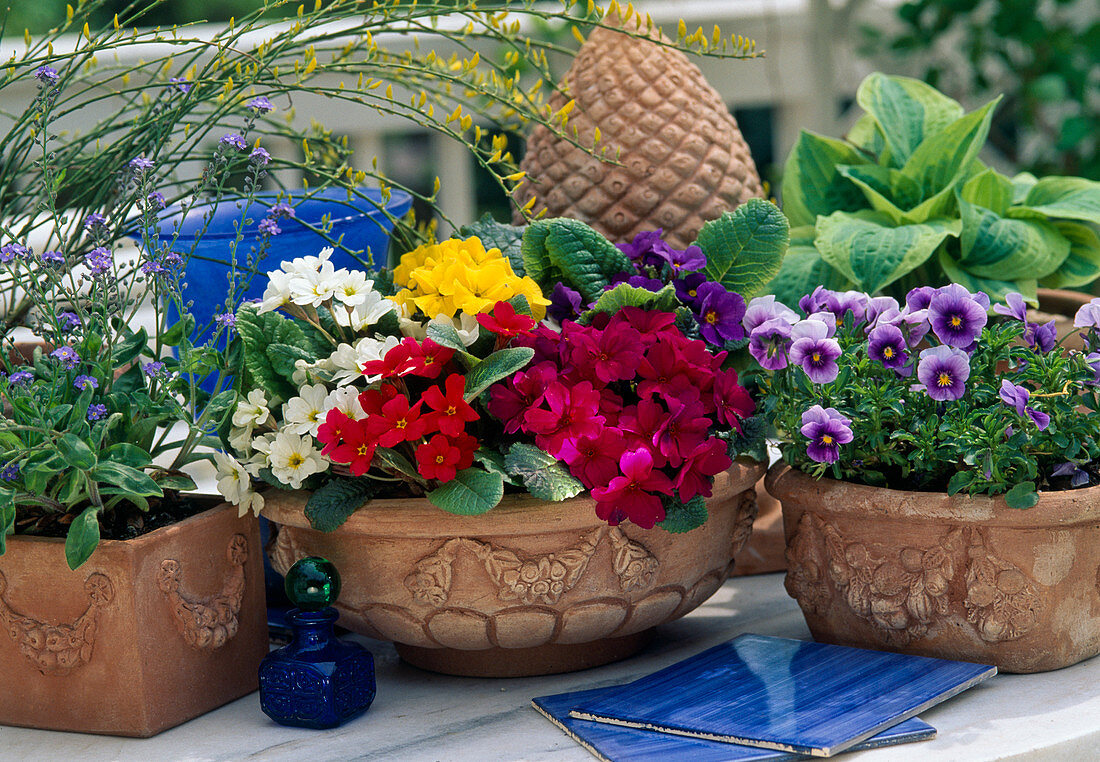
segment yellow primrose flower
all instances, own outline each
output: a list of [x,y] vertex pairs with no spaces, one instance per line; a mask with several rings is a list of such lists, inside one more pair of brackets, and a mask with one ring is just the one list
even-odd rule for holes
[[516,280],[513,286],[516,295],[525,295],[535,321],[540,321],[544,319],[551,301],[545,298],[537,282],[527,276]]

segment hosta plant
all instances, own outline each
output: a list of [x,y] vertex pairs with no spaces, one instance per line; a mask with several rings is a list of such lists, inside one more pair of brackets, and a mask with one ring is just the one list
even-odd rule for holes
[[[240,337],[238,401],[222,433],[235,457],[222,458],[219,485],[231,501],[256,507],[264,498],[251,487],[254,477],[278,488],[310,488],[306,512],[315,528],[331,531],[374,495],[424,496],[442,510],[469,515],[491,510],[509,489],[555,502],[590,490],[602,519],[683,532],[704,522],[713,479],[739,455],[761,453],[761,432],[752,400],[726,362],[728,346],[744,346],[744,299],[718,282],[692,283],[700,294],[677,297],[678,268],[704,272],[708,261],[702,250],[675,253],[655,235],[622,251],[587,226],[571,220],[548,220],[521,230],[486,219],[462,230],[463,237],[421,247],[403,256],[396,268],[369,281],[362,272],[334,269],[325,254],[302,257],[269,274],[271,284],[262,304],[242,306],[235,318]],[[782,240],[772,246],[722,248],[715,272],[728,276],[739,257],[768,260],[763,273],[746,266],[761,286],[782,255]],[[639,267],[658,284],[654,289],[625,282],[640,277]],[[757,211],[785,232],[775,206]]]
[[792,225],[792,249],[771,289],[781,300],[792,301],[818,285],[886,294],[902,299],[913,286],[955,283],[998,300],[1016,291],[1034,306],[1037,286],[1057,288],[1082,286],[1100,277],[1100,183],[1073,177],[1035,177],[1025,174],[1010,178],[983,164],[979,156],[987,138],[996,100],[972,112],[920,81],[875,73],[862,81],[856,100],[865,112],[844,140],[803,132],[786,162],[782,187],[783,207]]
[[1042,325],[1029,322],[1024,297],[1015,291],[991,309],[987,295],[952,284],[939,288],[923,287],[912,290],[902,304],[891,297],[816,289],[798,302],[806,319],[777,302],[768,305],[750,334],[750,351],[768,373],[759,379],[766,393],[765,410],[781,435],[784,460],[809,474],[899,489],[1002,494],[1011,507],[1028,508],[1038,501],[1037,490],[1079,487],[1100,482],[1100,394],[1100,299],[1080,309],[1074,320],[1085,336],[1086,352],[1060,348],[1053,321]]

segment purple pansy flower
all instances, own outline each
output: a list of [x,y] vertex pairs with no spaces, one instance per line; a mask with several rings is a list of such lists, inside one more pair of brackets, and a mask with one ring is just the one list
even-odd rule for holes
[[783,318],[779,317],[767,320],[754,328],[750,335],[748,348],[750,353],[765,370],[778,370],[788,367],[788,352],[792,343],[791,334],[791,324]]
[[263,96],[259,96],[252,99],[248,104],[248,108],[258,114],[266,114],[275,109],[275,107],[267,97]]
[[900,306],[895,298],[887,296],[869,298],[866,309],[866,322],[865,331],[869,333],[877,324],[879,320],[883,315],[892,314],[900,314]]
[[699,301],[699,297],[698,290],[701,285],[706,282],[706,276],[701,273],[694,273],[672,281],[678,298],[680,302],[691,307],[694,311],[698,309]]
[[127,166],[136,174],[141,174],[153,168],[154,165],[152,161],[143,156],[139,156],[130,160]]
[[927,309],[930,305],[931,300],[937,290],[929,286],[922,286],[912,289],[906,296],[906,308],[911,312],[915,312],[919,310]]
[[34,378],[33,372],[27,371],[15,371],[8,378],[9,384],[15,386],[25,386],[31,383]]
[[831,338],[836,334],[837,326],[837,319],[834,313],[827,311],[821,311],[810,314],[806,319],[808,321],[814,321],[822,323],[827,327],[827,337]]
[[1026,313],[1027,307],[1022,295],[1017,292],[1012,292],[1005,295],[1005,305],[998,304],[993,306],[993,311],[997,314],[1009,317],[1022,322],[1026,322]]
[[107,409],[105,404],[92,404],[88,406],[87,416],[87,420],[94,422],[103,419],[106,415]]
[[836,361],[841,355],[840,344],[834,339],[828,337],[828,326],[823,322],[816,320],[804,320],[791,328],[793,341],[790,350],[790,363],[801,365],[813,383],[829,383],[837,378],[839,368]]
[[928,307],[932,329],[939,340],[950,347],[966,348],[974,344],[988,320],[986,308],[964,287],[958,284],[952,284],[936,291]]
[[728,340],[737,341],[744,338],[744,330],[741,321],[746,309],[743,298],[738,294],[727,290],[720,283],[706,282],[699,287],[699,311],[696,317],[702,337],[710,344],[719,346]]
[[1085,356],[1086,363],[1093,372],[1095,377],[1089,383],[1093,385],[1100,384],[1100,352],[1092,352]]
[[546,310],[550,317],[559,323],[563,322],[567,319],[574,319],[580,314],[582,305],[582,298],[579,292],[559,282],[555,285],[550,297],[551,303]]
[[75,377],[73,381],[74,388],[82,391],[88,388],[97,389],[99,385],[97,380],[93,376],[82,374]]
[[1080,487],[1089,483],[1090,479],[1089,473],[1083,469],[1078,464],[1071,461],[1068,461],[1059,465],[1051,472],[1051,476],[1071,476],[1070,487]]
[[1029,346],[1045,354],[1050,352],[1057,345],[1057,329],[1054,319],[1047,323],[1040,325],[1033,323],[1027,323],[1024,335],[1024,339]]
[[865,317],[869,298],[867,294],[852,290],[843,292],[830,292],[826,298],[825,309],[835,315],[837,324],[842,326],[846,315],[850,312],[852,316],[853,325],[860,323]]
[[50,354],[51,357],[57,360],[67,369],[74,369],[80,362],[80,358],[76,350],[68,346],[64,346],[53,350]]
[[[797,323],[799,319],[797,314],[787,306],[777,301],[774,295],[754,297],[748,304],[745,315],[742,320],[742,324],[745,330],[749,335],[758,326],[770,320],[777,319],[782,319],[790,325]],[[700,276],[689,276],[689,279],[695,277],[704,277]]]
[[32,74],[42,85],[52,85],[57,83],[60,79],[58,72],[53,68],[47,65],[39,66]]
[[247,150],[247,144],[243,136],[238,133],[231,133],[223,135],[218,144],[232,148],[240,152]]
[[807,454],[813,461],[821,463],[836,463],[839,459],[839,446],[853,441],[853,434],[850,427],[851,421],[842,415],[834,408],[823,408],[819,405],[815,405],[802,414],[801,421],[803,425],[799,431],[811,441],[807,447]]
[[799,301],[798,306],[807,315],[825,310],[827,309],[828,299],[834,292],[822,286],[817,286],[812,293],[803,296]]
[[669,262],[673,275],[678,275],[685,272],[691,272],[702,270],[706,265],[706,259],[700,247],[694,245],[690,245],[684,250],[670,250],[671,254]]
[[868,338],[868,356],[880,362],[886,367],[894,369],[901,369],[908,360],[907,346],[904,335],[897,326],[886,323],[881,323],[872,330]]
[[917,376],[931,398],[938,401],[956,400],[962,397],[965,392],[965,383],[970,373],[969,358],[965,352],[953,346],[939,346],[921,351],[917,369]]
[[1100,298],[1094,298],[1088,303],[1080,307],[1076,313],[1074,319],[1074,326],[1077,328],[1086,328],[1100,326]]
[[1003,380],[999,392],[1000,399],[1011,407],[1015,408],[1018,415],[1030,418],[1040,431],[1045,430],[1050,422],[1050,416],[1027,405],[1030,397],[1030,391],[1025,387],[1014,384],[1007,380]]

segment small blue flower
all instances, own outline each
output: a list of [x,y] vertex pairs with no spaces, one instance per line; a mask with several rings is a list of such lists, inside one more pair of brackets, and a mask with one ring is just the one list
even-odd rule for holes
[[60,361],[63,366],[67,369],[73,369],[80,363],[81,359],[76,350],[68,346],[64,346],[56,349],[50,353],[50,357]]
[[261,167],[265,166],[270,162],[271,157],[268,151],[261,147],[258,146],[253,149],[249,156],[249,158],[252,162]]
[[11,463],[4,467],[0,472],[0,480],[5,481],[12,481],[19,477],[20,473],[20,466],[16,463]]
[[247,144],[243,136],[238,133],[231,133],[223,136],[219,141],[220,145],[228,146],[240,152],[247,150]]
[[221,326],[228,328],[235,328],[236,324],[236,315],[230,311],[225,313],[220,313],[215,315],[215,321]]
[[159,191],[151,191],[146,198],[146,202],[149,207],[157,210],[164,209],[166,205],[165,197]]
[[106,406],[103,404],[90,404],[87,413],[87,420],[95,422],[102,419],[106,416],[107,410]]
[[142,365],[142,369],[146,376],[152,378],[162,376],[166,365],[162,362],[156,361],[150,362]]
[[265,114],[275,109],[275,107],[267,97],[260,96],[251,100],[247,107],[258,114]]
[[82,322],[79,316],[72,312],[60,312],[58,316],[60,330],[66,332],[70,332],[82,326]]
[[34,71],[33,75],[37,80],[44,85],[52,85],[57,83],[61,79],[58,73],[54,68],[44,65],[39,67]]
[[181,92],[186,93],[192,89],[193,84],[185,78],[181,77],[172,77],[169,81],[170,85]]
[[154,164],[152,161],[143,156],[140,156],[130,160],[128,164],[129,168],[136,174],[141,174],[153,168]]
[[294,208],[283,201],[272,206],[269,211],[269,216],[275,219],[294,218],[295,214]]
[[281,233],[281,229],[278,225],[275,219],[269,217],[262,220],[259,224],[258,229],[261,235],[276,236]]
[[96,389],[99,387],[98,381],[93,376],[82,374],[75,377],[73,384],[74,388],[81,391],[89,388]]
[[98,228],[106,227],[107,223],[107,219],[103,214],[96,212],[92,212],[85,217],[82,224],[85,229],[91,231]]
[[51,266],[63,266],[66,260],[64,254],[59,251],[46,251],[41,254],[41,258],[44,263]]
[[0,246],[0,263],[9,263],[17,258],[26,260],[30,255],[32,251],[22,244],[14,242]]
[[113,258],[110,250],[105,247],[97,247],[90,252],[85,256],[84,263],[94,275],[102,275],[111,271],[113,264]]
[[13,386],[25,386],[30,384],[34,378],[34,374],[29,371],[16,371],[9,376],[8,379],[9,384]]

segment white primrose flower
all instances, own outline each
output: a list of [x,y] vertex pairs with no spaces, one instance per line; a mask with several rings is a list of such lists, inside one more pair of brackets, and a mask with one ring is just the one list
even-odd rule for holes
[[320,363],[312,363],[303,359],[299,359],[295,361],[295,369],[292,374],[292,381],[295,386],[301,387],[311,383],[316,383],[321,379],[316,371],[320,369]]
[[328,467],[319,450],[314,447],[312,437],[307,435],[303,437],[286,431],[280,431],[272,444],[269,455],[272,473],[277,479],[295,489],[299,489],[305,479],[314,474],[325,471]]
[[324,401],[324,413],[321,418],[325,418],[330,410],[336,409],[353,420],[360,420],[366,417],[366,413],[359,401],[359,389],[349,386],[344,386],[328,394]]
[[302,277],[292,277],[289,284],[292,303],[299,305],[309,305],[315,308],[332,299],[344,275],[348,273],[346,269],[335,270],[330,262],[322,262],[320,270],[315,273],[310,273]]
[[254,427],[248,426],[246,427],[235,427],[231,428],[228,438],[228,442],[234,450],[239,453],[246,454],[250,452],[252,448],[252,442],[254,431]]
[[292,259],[290,262],[284,262],[281,267],[287,272],[293,276],[302,277],[309,277],[316,274],[328,261],[333,252],[333,247],[323,247],[317,256],[306,256]]
[[273,311],[284,306],[289,302],[291,297],[290,286],[290,275],[278,270],[268,272],[269,282],[264,292],[262,300],[257,311],[261,314]]
[[333,310],[333,317],[339,325],[350,328],[355,331],[361,331],[376,323],[384,316],[397,308],[396,304],[390,300],[383,297],[379,292],[372,290],[364,293],[363,301],[350,310]]
[[[269,432],[254,438],[251,443],[251,447],[254,451],[263,455],[266,457],[270,455],[271,448],[277,435],[275,432]],[[263,467],[267,467],[266,463]]]
[[480,327],[475,316],[464,313],[455,318],[450,318],[443,314],[437,315],[428,323],[449,324],[455,329],[464,346],[469,346],[476,342],[479,337],[479,331]]
[[373,289],[373,281],[366,278],[366,274],[360,270],[344,271],[345,274],[335,289],[335,298],[350,308],[364,303],[371,293],[376,293]]
[[[328,359],[333,368],[332,382],[337,386],[345,386],[363,377],[362,367],[365,363],[380,359],[391,349],[399,344],[399,340],[395,337],[390,336],[382,341],[369,337],[365,337],[359,340],[354,347],[342,343]],[[378,375],[366,377],[369,384],[379,379]]]
[[217,487],[221,495],[229,502],[238,506],[239,516],[242,517],[252,510],[258,515],[264,504],[264,500],[262,496],[254,492],[251,487],[251,476],[244,466],[229,454],[221,452],[214,452],[213,456],[217,467]]
[[283,407],[284,430],[300,435],[305,434],[316,436],[319,427],[324,419],[324,408],[328,390],[323,384],[305,385],[299,389],[299,396],[290,399]]
[[[254,451],[249,458],[242,463],[247,472],[254,478],[260,478],[261,471],[270,468],[270,459],[265,452]],[[274,434],[265,436],[270,436],[273,442]],[[270,441],[266,443],[270,450]]]
[[271,419],[270,411],[267,407],[268,403],[262,389],[254,389],[248,394],[246,399],[239,402],[232,416],[232,425],[240,427],[252,427],[266,425]]

